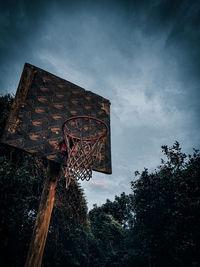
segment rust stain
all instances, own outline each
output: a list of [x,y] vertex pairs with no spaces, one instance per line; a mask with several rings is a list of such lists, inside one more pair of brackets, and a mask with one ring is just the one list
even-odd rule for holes
[[77,114],[77,111],[73,110],[69,112],[74,115]]
[[104,167],[98,167],[98,171],[105,172],[106,172],[106,168]]
[[59,145],[57,140],[49,140],[49,144],[56,150],[60,149],[59,148]]
[[85,131],[88,131],[89,127],[90,126],[84,125],[83,127]]
[[[102,142],[105,143],[106,141],[106,136],[102,138]],[[102,146],[103,146],[103,145],[102,144]]]
[[60,98],[64,98],[64,95],[62,94],[56,94],[56,97],[62,99]]
[[65,84],[58,84],[59,89],[60,88],[64,88],[65,86]]
[[53,118],[55,120],[61,119],[63,117],[59,115],[54,115]]
[[47,98],[45,97],[38,97],[38,101],[42,103],[47,102]]
[[46,111],[42,108],[35,108],[35,112],[38,113],[44,113]]
[[103,136],[105,134],[106,130],[107,129],[102,129],[104,130],[99,130],[98,132],[98,136]]
[[56,127],[52,127],[54,128],[51,128],[51,131],[57,134],[59,134],[60,128]]
[[91,109],[92,107],[88,105],[86,105],[85,108],[87,110]]
[[73,104],[77,105],[79,101],[77,100],[71,100],[72,104]]
[[43,78],[43,82],[50,82],[52,80],[48,77],[43,77],[42,80]]
[[63,105],[61,104],[54,104],[54,107],[58,109],[64,108],[63,107]]
[[97,157],[98,161],[101,161],[102,159],[102,155],[100,153]]
[[67,122],[69,123],[69,125],[73,126],[77,123],[76,122],[71,120],[72,121]]
[[105,111],[108,116],[110,113],[109,105],[104,104],[106,103],[101,103],[101,109]]
[[41,137],[39,135],[35,134],[30,134],[29,137],[31,140],[35,141],[39,139]]
[[75,94],[79,94],[81,92],[78,90],[72,90],[72,93]]
[[40,90],[43,92],[45,92],[49,90],[47,87],[40,87]]
[[9,121],[10,125],[9,129],[8,127],[8,132],[10,132],[12,134],[16,133],[17,128],[20,122],[20,121],[18,118],[16,121],[12,122],[11,120]]
[[25,149],[30,153],[37,153],[38,151],[34,149]]
[[51,128],[52,133],[53,132],[58,131],[61,129],[57,127],[55,127]]
[[32,124],[35,126],[40,126],[42,122],[38,121],[32,121]]
[[105,156],[101,154],[100,153],[98,157],[97,157],[100,162],[105,159]]
[[14,134],[16,131],[16,129],[12,127],[9,127],[8,130],[9,133]]
[[47,159],[52,160],[56,158],[56,155],[49,155],[48,154]]

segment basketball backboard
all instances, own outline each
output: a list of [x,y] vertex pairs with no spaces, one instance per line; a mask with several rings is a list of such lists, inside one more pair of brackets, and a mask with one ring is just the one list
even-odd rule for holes
[[56,76],[32,65],[25,63],[23,71],[7,122],[5,129],[1,138],[2,143],[15,147],[59,163],[64,164],[65,160],[61,152],[59,144],[63,139],[62,125],[66,119],[75,116],[92,116],[105,122],[108,127],[108,132],[103,146],[99,154],[98,160],[93,169],[93,170],[108,174],[111,174],[111,157],[110,134],[110,101],[98,95],[84,89],[70,82]]

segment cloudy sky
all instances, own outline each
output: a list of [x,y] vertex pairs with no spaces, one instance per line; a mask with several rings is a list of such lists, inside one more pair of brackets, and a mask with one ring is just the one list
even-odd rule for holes
[[184,152],[189,153],[193,147],[199,148],[200,142],[200,9],[200,1],[176,0],[156,0],[114,1],[104,0],[90,1],[86,0],[78,1],[28,1],[24,0],[14,1],[0,1],[0,94],[15,93],[25,61],[30,63],[102,96],[111,100],[112,155],[113,175],[104,175],[94,172],[92,181],[82,183],[90,208],[94,203],[103,204],[107,198],[112,199],[123,191],[130,193],[130,181],[134,179],[134,170],[142,170],[146,167],[152,170],[160,164],[161,150],[161,145],[166,144],[170,146],[176,140],[180,142]]

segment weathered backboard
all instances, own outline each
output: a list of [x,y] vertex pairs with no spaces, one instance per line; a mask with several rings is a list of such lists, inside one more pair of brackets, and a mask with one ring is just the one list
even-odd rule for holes
[[107,137],[99,155],[99,160],[96,164],[93,169],[103,173],[111,174],[111,158],[110,135],[110,102],[106,99],[65,80],[60,78],[30,64],[26,63],[21,77],[17,91],[1,141],[3,143],[26,151],[59,163],[64,164],[65,160],[60,150],[59,144],[63,139],[62,126],[64,121],[69,118],[75,116],[91,116],[100,119],[106,123],[109,129]]

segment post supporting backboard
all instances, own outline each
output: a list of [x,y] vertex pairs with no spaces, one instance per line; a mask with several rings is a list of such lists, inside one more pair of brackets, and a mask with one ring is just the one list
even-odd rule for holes
[[42,259],[46,241],[50,222],[55,196],[55,191],[58,179],[59,172],[60,170],[60,165],[50,161],[48,163],[48,168],[47,175],[40,201],[39,207],[34,228],[31,241],[30,243],[26,261],[25,266],[26,267],[40,267],[42,263]]

